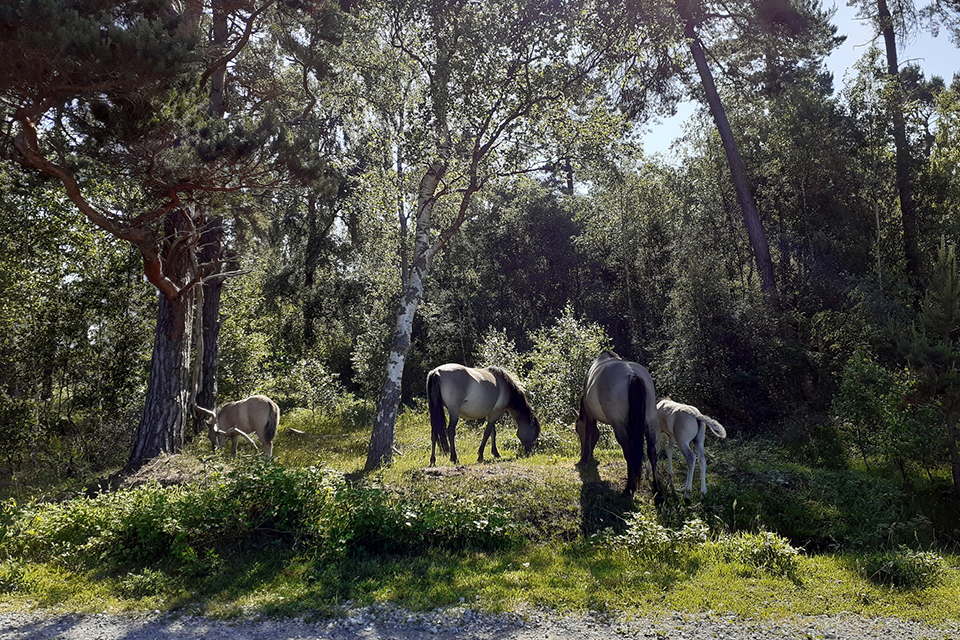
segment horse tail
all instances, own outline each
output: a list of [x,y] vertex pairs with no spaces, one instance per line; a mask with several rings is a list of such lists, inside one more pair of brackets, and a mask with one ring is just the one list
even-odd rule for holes
[[428,401],[432,433],[432,441],[439,444],[442,451],[448,454],[449,448],[440,382],[439,374],[432,370],[428,375],[427,383]]
[[698,417],[698,421],[708,426],[715,436],[722,438],[726,438],[727,434],[726,430],[720,423],[713,419],[702,414]]
[[645,435],[649,438],[646,421],[646,392],[642,379],[635,375],[630,377],[628,385],[628,405],[627,428],[630,440],[630,452],[631,460],[628,460],[628,466],[633,463],[638,470],[643,461],[643,448]]
[[691,415],[699,422],[710,428],[714,435],[720,438],[726,438],[727,434],[726,429],[716,420],[707,416],[695,407],[688,405],[679,405],[678,409]]

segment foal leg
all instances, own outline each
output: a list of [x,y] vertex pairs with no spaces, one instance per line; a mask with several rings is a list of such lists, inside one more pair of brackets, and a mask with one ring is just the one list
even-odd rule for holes
[[676,442],[673,436],[671,434],[668,438],[667,453],[668,469],[668,473],[669,479],[672,485],[674,477],[674,470],[672,462],[673,455]]
[[693,451],[690,448],[689,443],[682,443],[681,440],[680,448],[686,460],[688,466],[686,479],[684,487],[684,498],[689,499],[692,488],[692,481],[694,473],[695,462],[696,462]]
[[705,478],[706,466],[704,446],[705,434],[704,427],[701,423],[696,443],[697,445],[698,454],[701,478],[701,493],[704,497],[707,492],[707,488]]

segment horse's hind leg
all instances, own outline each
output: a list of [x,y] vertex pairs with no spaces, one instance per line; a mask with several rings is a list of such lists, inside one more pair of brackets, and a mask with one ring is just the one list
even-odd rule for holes
[[692,489],[692,483],[696,461],[694,454],[689,445],[689,443],[682,443],[681,440],[680,448],[687,463],[687,473],[684,488],[684,497],[689,499]]
[[703,425],[701,423],[697,441],[697,445],[701,479],[701,493],[704,497],[707,492],[706,479],[705,481],[706,466],[704,444],[705,434]]
[[451,414],[449,424],[447,428],[450,451],[450,459],[452,463],[457,464],[459,463],[456,451],[455,444],[456,427],[459,418],[459,414]]

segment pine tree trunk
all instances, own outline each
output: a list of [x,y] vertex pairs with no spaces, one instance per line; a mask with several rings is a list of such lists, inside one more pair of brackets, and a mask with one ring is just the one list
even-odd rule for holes
[[[202,358],[195,404],[215,411],[218,400],[217,378],[219,354],[218,342],[220,330],[220,305],[223,283],[222,278],[216,277],[205,281],[203,285],[203,303],[200,311],[202,327],[200,332],[197,358]],[[208,276],[217,274],[221,271],[220,260],[224,235],[223,220],[220,215],[207,220],[200,238],[199,264],[215,264]],[[225,0],[212,0],[212,16],[211,41],[217,48],[217,55],[222,55],[228,36],[228,8]],[[222,117],[225,111],[225,97],[226,65],[212,73],[209,100],[209,114]],[[201,419],[195,416],[194,431],[198,433],[201,429]]]
[[422,179],[419,187],[417,225],[413,263],[398,306],[397,320],[374,423],[365,469],[372,470],[389,463],[392,459],[396,421],[400,404],[402,376],[411,341],[414,315],[422,298],[432,250],[429,235],[436,191],[447,169],[446,161],[438,161],[431,166]]
[[903,240],[903,249],[907,273],[914,283],[918,284],[921,274],[920,258],[918,244],[917,215],[912,186],[912,162],[907,138],[903,108],[903,97],[898,68],[898,57],[895,32],[892,18],[886,0],[878,0],[878,14],[884,40],[887,63],[887,73],[894,87],[892,110],[893,131],[896,154],[896,181],[900,203]]
[[[220,304],[224,280],[218,276],[206,280],[203,285],[203,292],[201,346],[201,372],[196,402],[199,406],[213,409],[217,406],[218,398],[217,376],[219,355],[218,342],[221,325],[220,316]],[[221,216],[208,221],[200,239],[200,251],[198,256],[200,265],[213,262],[216,266],[213,275],[221,271],[217,258],[221,251],[224,232]]]
[[[161,453],[176,453],[182,449],[188,421],[188,405],[190,394],[190,333],[184,329],[191,324],[193,309],[193,292],[184,290],[175,300],[170,300],[162,294],[158,296],[158,309],[153,352],[145,405],[135,434],[133,450],[127,465],[127,470],[134,470]],[[166,275],[180,287],[186,284],[195,276],[196,264],[193,254],[195,243],[173,241],[178,234],[190,234],[191,228],[184,211],[176,211],[167,215],[165,221],[165,252],[175,248],[176,253],[165,255]]]
[[776,302],[778,296],[776,282],[767,239],[747,181],[737,147],[702,46],[694,28],[694,24],[681,6],[681,15],[687,20],[686,35],[707,99],[710,110],[718,129],[727,159],[750,242],[761,278],[762,289]]

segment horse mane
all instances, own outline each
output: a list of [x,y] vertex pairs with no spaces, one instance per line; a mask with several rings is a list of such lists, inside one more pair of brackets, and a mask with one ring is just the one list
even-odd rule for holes
[[597,359],[602,358],[600,357],[606,356],[614,358],[620,360],[622,359],[616,352],[611,349],[604,349],[597,357]]
[[508,372],[496,366],[487,367],[492,374],[502,380],[510,391],[510,396],[507,408],[514,411],[518,411],[524,413],[526,418],[532,416],[533,410],[526,398],[523,386]]

